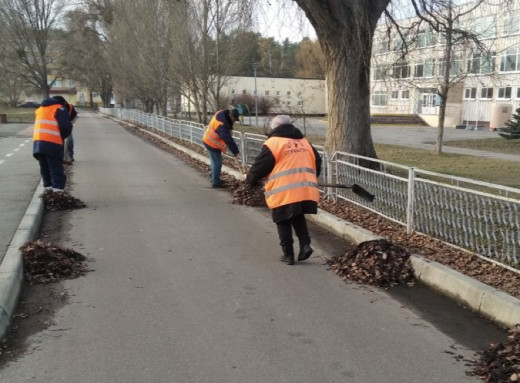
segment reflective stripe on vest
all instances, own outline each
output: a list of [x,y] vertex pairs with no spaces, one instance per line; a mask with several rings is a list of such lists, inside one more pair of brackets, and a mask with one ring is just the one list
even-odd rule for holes
[[271,209],[292,203],[309,200],[319,202],[319,191],[317,186],[316,167],[316,161],[314,153],[310,144],[306,139],[293,139],[281,137],[271,137],[264,144],[269,148],[275,159],[275,166],[270,175],[266,178],[265,191],[265,195],[267,206]]
[[55,117],[56,110],[63,106],[57,104],[56,105],[52,105],[38,108],[35,113],[36,117],[35,119],[33,137],[33,141],[44,141],[53,143],[63,145],[63,142],[59,128],[58,123]]
[[204,133],[203,138],[203,142],[209,146],[213,148],[221,150],[223,152],[225,152],[227,147],[226,144],[220,137],[216,131],[218,127],[222,126],[222,122],[216,120],[216,115],[220,112],[217,112],[213,117]]

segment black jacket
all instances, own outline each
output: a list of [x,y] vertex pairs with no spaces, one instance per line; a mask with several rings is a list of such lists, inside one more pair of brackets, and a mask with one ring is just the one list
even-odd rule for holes
[[[264,145],[247,175],[246,181],[249,185],[253,186],[270,174],[274,168],[275,164],[275,159],[272,153],[268,147]],[[278,207],[272,210],[273,222],[280,222],[302,214],[317,214],[317,203],[314,201],[302,201]],[[281,137],[297,139],[305,138],[300,130],[291,124],[282,125],[271,131],[268,137]],[[316,149],[311,144],[316,160],[316,164],[317,176],[319,177],[321,170],[322,159]]]

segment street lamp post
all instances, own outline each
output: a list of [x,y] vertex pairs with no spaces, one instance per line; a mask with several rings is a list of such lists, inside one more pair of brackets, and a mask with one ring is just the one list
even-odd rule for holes
[[257,84],[257,80],[256,76],[257,76],[258,63],[252,63],[252,65],[254,72],[254,77],[255,91],[254,89],[255,97],[255,123],[257,129],[258,127],[258,103]]

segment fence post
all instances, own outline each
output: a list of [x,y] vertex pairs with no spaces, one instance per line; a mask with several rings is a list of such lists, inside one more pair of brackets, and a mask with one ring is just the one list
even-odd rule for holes
[[246,140],[247,138],[245,134],[240,132],[239,131],[240,137],[240,154],[242,163],[247,171],[246,152],[245,154],[246,146]]
[[[324,178],[326,183],[330,184],[334,183],[332,179],[333,173],[332,169],[333,163],[333,154],[331,157],[324,149],[324,159],[323,163],[325,164],[324,169],[325,176]],[[327,198],[331,197],[334,202],[336,202],[336,195],[333,193],[332,188],[326,186],[325,191],[325,197]]]
[[408,184],[408,188],[407,215],[406,224],[407,230],[407,234],[411,234],[414,230],[414,216],[415,196],[414,189],[415,189],[414,185],[415,175],[415,168],[413,167],[409,169]]

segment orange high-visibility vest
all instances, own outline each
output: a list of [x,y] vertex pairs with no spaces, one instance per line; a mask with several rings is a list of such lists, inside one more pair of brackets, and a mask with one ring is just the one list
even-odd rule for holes
[[38,108],[35,113],[35,120],[33,136],[33,141],[45,141],[61,145],[63,145],[63,140],[61,136],[59,128],[57,119],[55,117],[56,110],[63,106],[59,104],[54,105],[46,106]]
[[316,165],[316,160],[313,149],[307,139],[294,139],[282,137],[271,137],[263,144],[269,148],[275,159],[275,165],[272,171],[266,179],[265,190],[266,203],[270,209],[297,202],[309,200],[319,202],[319,191],[317,186]]
[[219,112],[217,112],[213,117],[204,133],[203,138],[203,142],[209,146],[213,148],[218,149],[223,152],[225,152],[227,147],[224,141],[220,137],[216,131],[218,127],[220,127],[223,123],[217,120],[216,117]]

